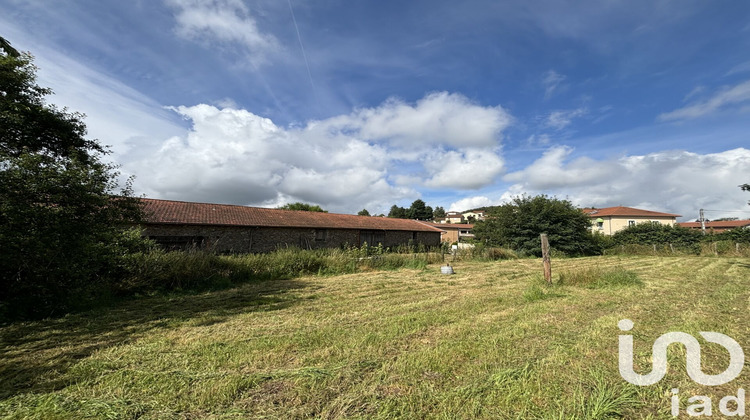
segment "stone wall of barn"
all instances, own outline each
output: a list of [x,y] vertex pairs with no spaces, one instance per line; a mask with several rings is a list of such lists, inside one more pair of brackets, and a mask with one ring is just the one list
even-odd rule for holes
[[404,231],[372,231],[349,229],[280,228],[268,227],[209,226],[201,225],[161,225],[149,224],[144,227],[143,235],[151,238],[168,248],[179,249],[189,248],[194,246],[219,252],[254,253],[263,253],[286,247],[298,247],[306,249],[333,248],[344,246],[358,246],[368,238],[373,239],[372,232],[378,232],[384,247],[395,247],[402,244],[414,243],[429,246],[440,246],[440,232]]

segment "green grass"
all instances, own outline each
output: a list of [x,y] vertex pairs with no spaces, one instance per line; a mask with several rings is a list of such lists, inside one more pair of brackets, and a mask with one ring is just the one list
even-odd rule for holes
[[626,270],[620,267],[606,268],[593,266],[580,269],[564,271],[559,275],[558,284],[563,285],[569,285],[593,288],[641,287],[643,283],[634,271]]
[[[45,320],[0,326],[0,418],[225,419],[258,418],[417,418],[558,419],[669,418],[670,389],[679,388],[684,401],[691,395],[711,395],[718,415],[718,400],[748,382],[748,369],[731,384],[706,388],[692,382],[685,372],[683,349],[670,347],[670,371],[661,383],[648,387],[631,386],[619,377],[617,362],[618,319],[633,319],[637,371],[648,371],[652,341],[667,331],[682,331],[697,336],[698,331],[718,331],[734,337],[746,350],[750,348],[748,309],[750,261],[734,258],[608,256],[553,261],[553,276],[564,281],[548,287],[540,283],[541,260],[522,259],[491,262],[455,261],[455,276],[440,275],[440,263],[384,271],[375,269],[343,275],[312,275],[286,280],[260,280],[217,291],[173,293],[125,301],[114,307]],[[707,374],[724,370],[729,357],[719,346],[703,344],[702,367]]]

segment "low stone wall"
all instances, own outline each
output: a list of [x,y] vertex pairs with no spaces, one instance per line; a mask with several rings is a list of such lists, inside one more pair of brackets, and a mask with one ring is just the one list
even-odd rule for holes
[[[191,244],[218,252],[234,252],[239,253],[252,252],[263,253],[286,247],[298,247],[306,249],[335,248],[348,245],[353,246],[361,245],[362,237],[367,236],[355,229],[325,229],[223,226],[150,224],[144,226],[143,235],[164,244],[170,244],[175,248],[191,246]],[[429,246],[440,246],[440,232],[381,231],[384,247],[394,247],[407,243],[422,244]]]

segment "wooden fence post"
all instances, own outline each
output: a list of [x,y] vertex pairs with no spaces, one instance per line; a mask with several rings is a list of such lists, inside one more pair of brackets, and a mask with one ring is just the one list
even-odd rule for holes
[[551,271],[550,248],[548,240],[547,235],[543,233],[540,236],[541,241],[542,257],[544,272],[544,276],[545,280],[548,284],[552,284]]

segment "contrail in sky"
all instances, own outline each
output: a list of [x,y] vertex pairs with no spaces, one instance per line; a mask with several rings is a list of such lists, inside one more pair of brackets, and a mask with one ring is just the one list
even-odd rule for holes
[[292,5],[291,0],[288,0],[288,2],[293,21],[296,31],[299,43],[303,57],[307,70],[308,75],[310,82],[312,88],[313,94],[317,102],[317,95],[310,68],[303,45],[299,29],[297,24]]

